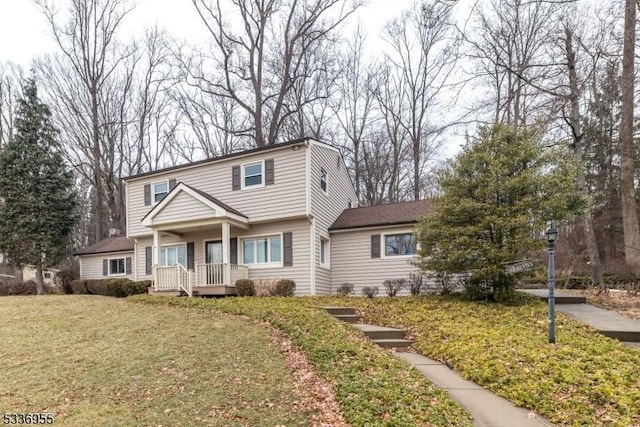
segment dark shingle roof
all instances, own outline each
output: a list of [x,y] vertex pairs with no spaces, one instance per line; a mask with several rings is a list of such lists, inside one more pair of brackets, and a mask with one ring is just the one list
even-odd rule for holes
[[330,231],[356,228],[391,225],[411,224],[416,223],[421,216],[425,216],[431,213],[431,202],[428,200],[417,200],[419,201],[402,202],[375,206],[346,209],[342,213],[330,227]]
[[134,241],[124,236],[117,237],[112,237],[104,239],[86,248],[79,250],[74,253],[76,255],[85,255],[106,253],[110,252],[133,251],[134,249]]

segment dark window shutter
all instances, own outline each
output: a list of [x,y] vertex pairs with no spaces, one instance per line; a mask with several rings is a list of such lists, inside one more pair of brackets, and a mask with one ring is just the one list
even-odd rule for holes
[[194,242],[189,242],[186,244],[187,260],[187,269],[192,270],[194,269],[195,262],[194,251]]
[[145,247],[145,273],[148,275],[152,274],[152,248],[152,246]]
[[292,232],[284,232],[283,235],[283,266],[293,266],[292,257]]
[[233,264],[238,264],[238,239],[236,238],[231,238],[230,241],[230,263]]
[[108,259],[104,259],[103,262],[103,276],[108,276],[108,263],[109,263]]
[[151,185],[149,184],[145,184],[144,187],[144,200],[145,206],[147,206],[151,205]]
[[176,179],[170,179],[169,182],[169,191],[171,191],[176,185]]
[[275,183],[274,164],[274,159],[268,159],[266,160],[265,161],[265,185],[272,185]]
[[371,258],[380,258],[380,240],[381,236],[379,234],[375,235],[371,235]]
[[233,166],[232,169],[232,189],[233,191],[240,190],[241,186],[240,166]]
[[131,257],[126,257],[125,260],[125,273],[128,274],[132,274],[132,261]]

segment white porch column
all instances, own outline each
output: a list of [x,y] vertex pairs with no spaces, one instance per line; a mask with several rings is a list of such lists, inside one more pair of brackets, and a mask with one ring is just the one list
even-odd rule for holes
[[153,236],[152,259],[152,277],[154,285],[156,292],[158,289],[158,281],[157,272],[155,268],[159,263],[160,257],[160,244],[161,246],[160,232],[157,230],[153,230]]
[[229,286],[233,286],[236,284],[231,283],[231,276],[230,253],[230,222],[222,222],[222,250],[224,270],[224,284]]

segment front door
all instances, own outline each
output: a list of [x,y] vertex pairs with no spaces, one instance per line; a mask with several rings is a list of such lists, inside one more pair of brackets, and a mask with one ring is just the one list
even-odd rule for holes
[[224,283],[223,280],[224,269],[222,263],[223,263],[222,244],[221,239],[216,241],[209,241],[205,242],[205,252],[206,272],[206,280],[208,285],[220,285]]

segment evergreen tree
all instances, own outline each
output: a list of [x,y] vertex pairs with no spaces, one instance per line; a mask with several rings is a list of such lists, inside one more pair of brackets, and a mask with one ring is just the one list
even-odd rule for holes
[[25,85],[23,98],[19,100],[15,125],[15,133],[13,139],[8,142],[0,156],[0,252],[5,252],[17,265],[32,264],[36,266],[37,272],[38,295],[43,293],[42,268],[57,265],[63,258],[69,245],[69,235],[77,219],[76,210],[77,206],[76,197],[73,191],[73,176],[64,162],[57,139],[57,132],[51,121],[51,114],[47,106],[40,102],[35,81],[31,78]]
[[532,128],[511,128],[501,124],[481,128],[478,141],[467,145],[448,168],[441,173],[438,180],[443,193],[434,203],[432,215],[421,220],[418,226],[418,239],[421,245],[419,267],[428,271],[459,273],[489,269],[498,275],[505,273],[503,263],[520,259],[529,255],[543,244],[541,236],[548,220],[560,220],[578,212],[584,207],[584,201],[574,190],[575,167],[570,163],[569,157],[557,149],[543,148],[538,132]]

